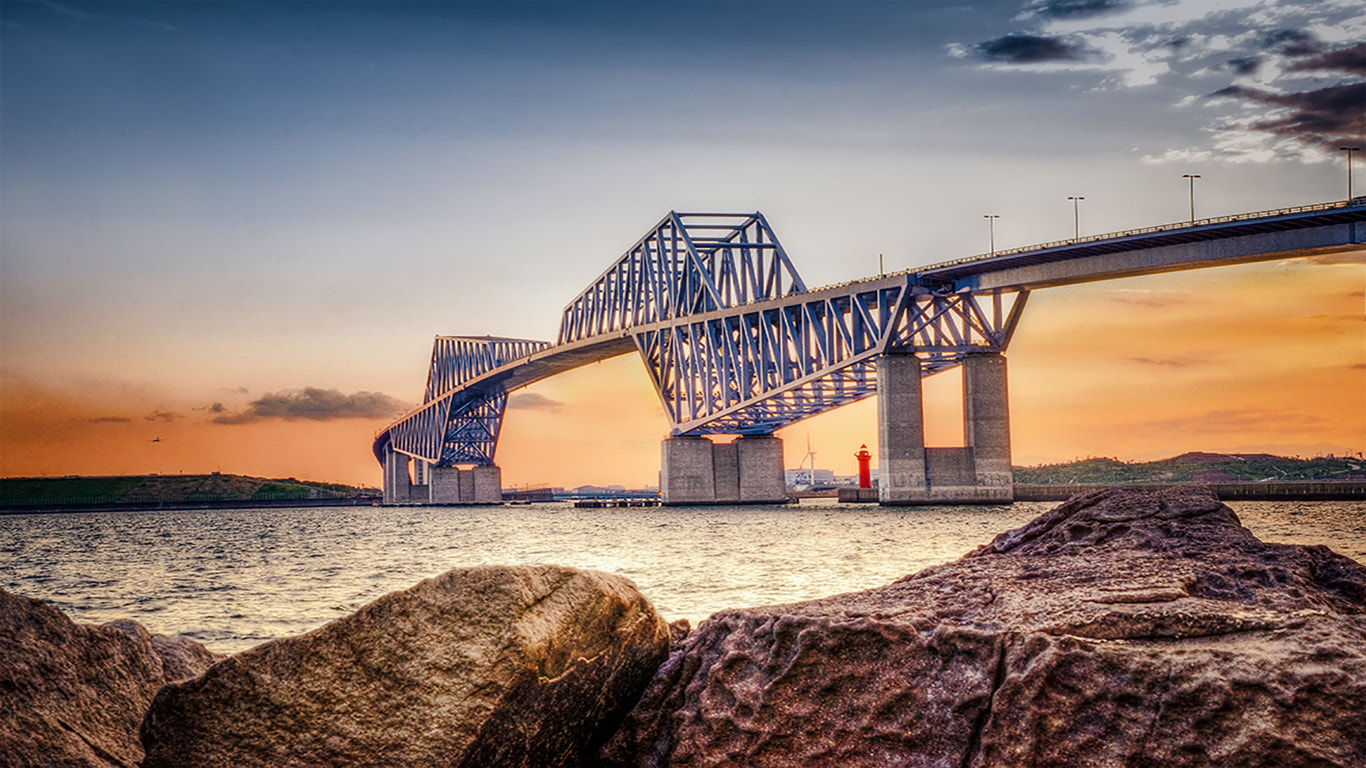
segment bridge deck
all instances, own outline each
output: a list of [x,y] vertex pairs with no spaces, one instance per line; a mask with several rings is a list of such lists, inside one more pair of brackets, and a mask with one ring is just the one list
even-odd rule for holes
[[1120,232],[1026,247],[913,269],[924,283],[951,283],[956,289],[987,290],[1026,290],[1163,272],[1327,254],[1360,249],[1366,237],[1366,198],[1353,201],[1315,205]]

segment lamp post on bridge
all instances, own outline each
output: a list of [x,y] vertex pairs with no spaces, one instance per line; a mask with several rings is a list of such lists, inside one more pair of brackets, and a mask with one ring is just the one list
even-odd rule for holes
[[1352,191],[1352,153],[1361,151],[1361,147],[1340,147],[1338,151],[1343,151],[1347,153],[1347,200],[1349,201],[1353,198]]
[[1193,225],[1195,221],[1194,194],[1194,183],[1195,179],[1201,178],[1201,175],[1183,174],[1182,178],[1189,179],[1189,183],[1190,191],[1189,195],[1190,205],[1190,221]]
[[984,215],[984,218],[988,220],[989,224],[989,238],[990,254],[994,256],[995,249],[994,248],[994,220],[1001,217],[998,215]]
[[1074,203],[1074,240],[1079,238],[1079,202],[1087,198],[1080,196],[1070,196],[1066,199]]

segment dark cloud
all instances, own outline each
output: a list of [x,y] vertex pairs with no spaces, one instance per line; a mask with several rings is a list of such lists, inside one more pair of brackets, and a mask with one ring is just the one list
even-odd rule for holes
[[[1359,43],[1351,47],[1324,52],[1310,58],[1302,59],[1292,64],[1290,69],[1297,71],[1317,71],[1321,70],[1338,71],[1358,75],[1366,75],[1366,43]],[[1366,105],[1361,107],[1366,110]]]
[[1359,141],[1366,131],[1366,82],[1331,86],[1311,91],[1291,93],[1277,93],[1239,86],[1231,86],[1215,92],[1210,97],[1224,97],[1252,101],[1288,110],[1287,114],[1252,124],[1253,129],[1293,138],[1334,150],[1348,141]]
[[987,60],[1011,64],[1027,64],[1057,61],[1082,61],[1090,55],[1086,47],[1070,43],[1060,38],[1023,34],[1012,34],[986,41],[977,45],[977,50],[981,56]]
[[525,410],[557,412],[563,408],[564,404],[547,397],[538,393],[520,393],[509,396],[507,408],[515,410]]
[[158,410],[142,418],[147,421],[165,423],[170,423],[175,421],[180,416],[172,412],[162,412]]
[[305,388],[305,389],[266,394],[249,404],[247,409],[240,413],[222,413],[210,421],[220,424],[241,424],[275,418],[287,420],[303,419],[321,421],[349,418],[379,419],[393,416],[405,409],[404,403],[386,394],[374,392],[359,392],[348,395],[336,390]]
[[92,423],[128,423],[132,421],[132,419],[128,417],[116,416],[102,416],[90,418],[88,421]]
[[1076,19],[1093,17],[1128,9],[1133,4],[1127,0],[1042,0],[1030,6],[1029,10],[1043,17],[1059,19]]
[[1300,57],[1319,53],[1323,48],[1323,43],[1313,34],[1297,29],[1284,29],[1271,32],[1263,36],[1260,47],[1291,57]]
[[1249,75],[1255,73],[1261,68],[1261,58],[1254,56],[1232,59],[1227,62],[1228,66],[1237,74],[1242,75]]

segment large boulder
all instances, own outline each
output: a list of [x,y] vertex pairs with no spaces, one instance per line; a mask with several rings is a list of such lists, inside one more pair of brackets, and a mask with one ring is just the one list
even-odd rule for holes
[[168,682],[204,672],[218,657],[194,641],[151,634],[135,621],[120,621],[98,626],[75,623],[58,610],[40,601],[0,590],[0,763],[9,766],[135,766],[143,756],[137,729],[156,691]]
[[601,757],[606,766],[953,766],[1266,766],[1366,766],[1366,567],[1325,548],[1265,544],[1240,525],[1235,514],[1204,491],[1187,488],[1156,494],[1111,489],[1076,498],[951,564],[934,567],[883,588],[804,603],[725,612],[711,617],[676,648]]
[[381,598],[350,615],[303,635],[270,642],[228,658],[200,677],[161,689],[141,726],[147,768],[237,766],[579,766],[613,732],[669,651],[669,627],[629,581],[614,575],[550,566],[461,568]]

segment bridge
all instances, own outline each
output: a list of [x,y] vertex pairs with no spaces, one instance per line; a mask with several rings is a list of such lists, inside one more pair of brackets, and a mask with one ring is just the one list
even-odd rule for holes
[[[496,503],[501,500],[501,472],[494,457],[508,393],[564,371],[631,352],[641,355],[671,424],[662,446],[661,497],[665,505],[784,502],[783,443],[773,433],[803,419],[877,394],[881,504],[1007,503],[1013,500],[1006,352],[1031,290],[1178,270],[1338,253],[1360,249],[1366,237],[1366,198],[1147,228],[1015,249],[817,288],[808,288],[762,214],[669,213],[565,307],[556,341],[487,337],[436,337],[422,404],[378,433],[372,448],[384,471],[385,503]],[[925,447],[921,378],[962,366],[964,446],[949,448]],[[714,443],[708,435],[737,435],[732,442]]]

